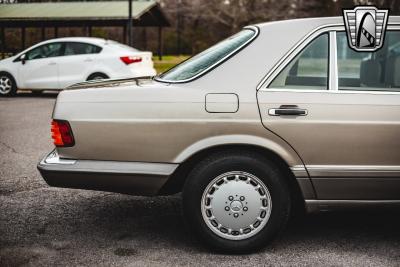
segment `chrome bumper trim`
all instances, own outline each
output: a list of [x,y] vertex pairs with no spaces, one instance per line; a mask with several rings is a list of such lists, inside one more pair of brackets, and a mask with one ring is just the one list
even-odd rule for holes
[[170,176],[178,166],[178,164],[160,163],[136,162],[108,161],[86,160],[63,159],[59,157],[55,149],[39,163],[39,166],[45,166],[48,170],[76,172],[98,172],[102,173],[135,174]]
[[56,151],[53,151],[48,155],[39,163],[37,167],[42,176],[49,185],[58,187],[106,191],[149,196],[157,195],[163,186],[179,165],[178,164],[160,163],[136,162],[103,161],[89,160],[85,160],[63,159],[59,157]]
[[48,156],[43,159],[43,164],[56,164],[67,165],[71,165],[76,163],[76,160],[66,159],[61,159],[58,154],[56,150],[53,150],[50,154],[46,155]]

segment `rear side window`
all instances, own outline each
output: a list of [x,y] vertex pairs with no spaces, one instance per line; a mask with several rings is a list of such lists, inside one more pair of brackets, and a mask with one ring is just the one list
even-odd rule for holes
[[272,82],[269,87],[272,88],[305,89],[324,90],[328,90],[328,73],[329,69],[328,67],[329,57],[328,34],[323,34],[315,39],[298,55],[286,66]]
[[102,49],[101,47],[94,45],[86,43],[74,42],[67,42],[65,48],[65,56],[72,55],[90,54],[94,54],[99,53]]
[[177,82],[187,80],[193,78],[206,72],[212,66],[222,62],[225,58],[232,54],[238,49],[244,45],[252,39],[256,34],[255,30],[249,29],[245,29],[240,32],[222,41],[200,53],[192,57],[157,77],[160,81],[175,81]]
[[400,91],[400,32],[394,31],[388,31],[386,34],[384,45],[381,49],[375,52],[356,52],[349,47],[345,32],[337,32],[338,73],[339,79],[338,84],[340,90],[359,90],[382,91]]

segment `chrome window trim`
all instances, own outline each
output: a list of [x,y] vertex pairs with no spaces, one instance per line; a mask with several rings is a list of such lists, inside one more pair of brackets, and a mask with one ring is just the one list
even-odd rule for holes
[[[309,33],[294,45],[278,62],[267,74],[261,81],[258,85],[256,89],[258,90],[263,89],[272,89],[268,87],[271,83],[276,77],[298,54],[300,52],[309,44],[319,35],[333,31],[337,29],[342,30],[346,30],[342,24],[329,24],[318,27]],[[325,91],[323,90],[313,90],[316,91]],[[282,89],[287,90],[288,89]],[[327,91],[329,90],[324,90]]]
[[181,80],[167,80],[159,78],[158,77],[158,76],[154,77],[154,80],[165,83],[170,83],[174,84],[179,83],[184,83],[192,81],[198,78],[223,63],[242,49],[255,40],[258,36],[260,31],[258,27],[256,26],[245,26],[247,27],[243,27],[243,29],[249,29],[254,31],[254,35],[248,40],[240,46],[224,57],[210,66],[194,76],[190,78]]
[[301,93],[322,93],[333,94],[331,93],[338,94],[362,94],[383,95],[399,95],[400,91],[396,92],[397,91],[381,91],[363,90],[365,91],[357,90],[316,90],[308,89],[288,88],[262,88],[258,91],[265,92],[280,92]]
[[[304,37],[289,50],[267,74],[256,87],[257,91],[274,92],[318,93],[337,93],[344,94],[351,93],[356,94],[399,95],[400,92],[392,91],[383,91],[361,90],[338,90],[338,77],[337,56],[335,62],[331,62],[331,57],[329,64],[330,69],[329,72],[329,83],[328,90],[312,89],[286,88],[268,88],[268,87],[276,77],[299,53],[319,35],[325,33],[329,33],[330,40],[329,41],[329,55],[337,54],[337,49],[336,32],[341,31],[345,31],[343,24],[331,24],[327,25],[321,26],[312,31]],[[400,24],[396,23],[388,23],[387,30],[400,30]],[[332,38],[331,32],[334,32],[335,39],[331,40]],[[334,77],[336,81],[331,81]],[[330,44],[334,41],[334,45]],[[332,51],[333,48],[336,51]]]
[[329,63],[328,82],[329,80],[328,89],[328,90],[337,91],[338,89],[338,74],[337,53],[337,48],[336,31],[329,31]]

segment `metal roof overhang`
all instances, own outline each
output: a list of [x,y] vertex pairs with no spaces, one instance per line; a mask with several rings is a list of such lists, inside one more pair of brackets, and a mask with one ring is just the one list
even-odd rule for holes
[[[63,2],[41,3],[9,4],[0,6],[0,27],[64,27],[75,26],[79,27],[86,26],[125,26],[128,22],[128,1],[101,1],[99,2]],[[171,25],[161,10],[159,4],[155,1],[133,1],[132,9],[133,21],[133,26],[150,27],[164,27]]]

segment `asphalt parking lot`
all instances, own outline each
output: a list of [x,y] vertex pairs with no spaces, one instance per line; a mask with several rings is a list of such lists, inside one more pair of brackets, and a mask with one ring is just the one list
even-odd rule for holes
[[291,224],[279,239],[263,250],[249,255],[224,255],[212,253],[199,244],[185,229],[181,215],[179,196],[147,198],[110,193],[52,188],[46,185],[36,169],[37,162],[47,153],[52,150],[50,135],[50,118],[56,95],[50,93],[39,96],[23,93],[14,98],[0,98],[0,266],[17,266],[21,265],[36,266],[73,266],[80,265],[103,266],[147,266],[151,265],[168,266],[192,265],[196,266],[211,265],[227,266],[252,265],[307,266],[400,266],[400,211],[361,211],[326,213],[307,216]]

